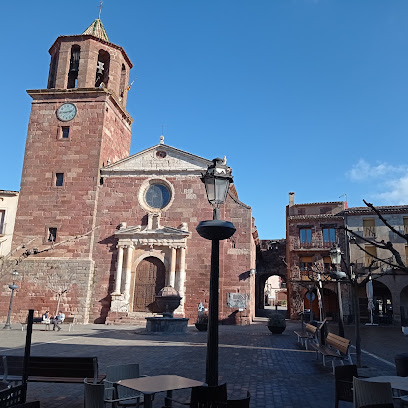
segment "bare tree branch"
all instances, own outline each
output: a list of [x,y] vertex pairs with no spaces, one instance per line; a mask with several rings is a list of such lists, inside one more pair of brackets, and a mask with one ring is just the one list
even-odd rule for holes
[[402,234],[392,226],[388,223],[388,222],[382,215],[376,207],[371,203],[366,202],[363,198],[363,201],[367,207],[371,208],[376,214],[383,223],[393,232],[397,235],[402,238],[408,242],[408,235],[404,234]]
[[367,252],[356,240],[355,243],[362,251],[378,260],[382,261],[395,268],[401,269],[408,272],[408,268],[403,261],[401,256],[399,252],[395,249],[391,241],[386,242],[382,241],[380,242],[372,239],[368,239],[344,226],[341,226],[337,229],[342,229],[350,233],[352,236],[361,240],[380,249],[389,250],[395,258],[395,263],[391,263],[385,260]]
[[83,234],[77,235],[69,238],[63,241],[56,243],[52,242],[49,246],[45,248],[40,250],[32,248],[31,249],[27,249],[20,255],[15,259],[15,263],[13,265],[9,265],[5,270],[6,261],[11,258],[19,251],[25,248],[33,242],[42,237],[38,236],[29,239],[26,243],[21,244],[0,259],[0,277],[5,274],[6,274],[8,270],[24,261],[28,257],[34,254],[38,254],[50,251],[54,249],[59,246],[70,243],[75,242],[89,235],[94,231],[100,227],[98,225],[87,232]]

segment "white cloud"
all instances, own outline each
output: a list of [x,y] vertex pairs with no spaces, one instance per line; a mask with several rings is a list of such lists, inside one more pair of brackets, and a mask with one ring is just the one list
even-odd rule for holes
[[364,159],[360,159],[357,163],[353,165],[351,169],[345,174],[353,181],[358,182],[370,179],[376,178],[380,178],[389,177],[392,175],[397,176],[408,172],[408,167],[401,165],[397,166],[384,162],[380,162],[374,165],[371,164]]
[[399,205],[404,205],[408,203],[408,174],[396,180],[388,181],[387,183],[389,190],[385,192],[376,195],[379,199],[390,204]]

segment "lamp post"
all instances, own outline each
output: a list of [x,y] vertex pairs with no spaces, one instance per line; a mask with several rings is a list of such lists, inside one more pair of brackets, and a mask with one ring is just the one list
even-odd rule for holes
[[219,300],[219,241],[231,237],[235,232],[235,227],[231,222],[220,220],[220,215],[219,206],[225,202],[229,187],[229,184],[233,181],[230,168],[226,166],[225,160],[216,158],[208,168],[206,173],[202,176],[201,180],[205,185],[208,200],[213,207],[213,220],[201,221],[196,229],[200,236],[204,238],[212,241],[211,254],[210,286],[209,299],[208,333],[207,342],[206,371],[206,383],[210,386],[214,386],[218,385],[218,322]]
[[15,280],[18,275],[18,273],[17,271],[13,271],[12,274],[13,278],[13,282],[9,287],[11,290],[11,294],[9,306],[8,314],[6,322],[4,327],[2,328],[10,330],[11,328],[10,322],[12,307],[12,306],[14,291],[19,287],[15,284]]
[[347,278],[347,273],[340,271],[338,271],[338,267],[340,266],[341,262],[341,249],[337,246],[330,249],[330,255],[332,264],[335,265],[336,269],[330,276],[335,279],[337,283],[338,304],[339,308],[339,336],[344,337],[344,331],[343,310],[341,290],[341,280]]

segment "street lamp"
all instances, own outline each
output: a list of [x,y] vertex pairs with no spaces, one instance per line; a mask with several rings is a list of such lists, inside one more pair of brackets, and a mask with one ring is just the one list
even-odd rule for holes
[[15,279],[17,278],[18,274],[18,272],[17,271],[13,271],[12,274],[13,278],[13,282],[9,287],[11,290],[11,294],[9,307],[8,314],[5,326],[2,328],[10,330],[11,328],[10,322],[12,307],[13,298],[14,292],[18,287],[15,283]]
[[226,160],[216,158],[208,168],[206,173],[202,176],[201,180],[205,185],[208,200],[213,207],[213,220],[201,221],[196,229],[200,236],[204,238],[212,241],[211,254],[210,288],[209,297],[208,335],[207,340],[206,373],[206,383],[210,386],[214,386],[218,385],[218,322],[219,300],[219,241],[229,238],[234,234],[236,229],[231,222],[220,220],[219,206],[225,202],[229,187],[229,185],[233,180],[231,174],[231,169],[226,164]]
[[339,336],[344,337],[343,309],[341,291],[341,287],[340,282],[347,277],[346,273],[337,269],[340,267],[341,261],[341,254],[342,256],[341,249],[337,246],[335,246],[330,249],[330,255],[332,264],[336,266],[336,270],[329,275],[336,280],[337,284],[338,299],[339,313]]

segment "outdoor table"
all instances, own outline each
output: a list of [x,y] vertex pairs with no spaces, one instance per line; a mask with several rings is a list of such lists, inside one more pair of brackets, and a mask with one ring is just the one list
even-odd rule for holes
[[160,375],[156,376],[151,376],[128,379],[118,381],[117,384],[140,392],[144,394],[144,408],[152,408],[152,396],[156,393],[166,391],[168,398],[172,398],[172,391],[182,389],[191,388],[203,385],[203,382],[175,375]]
[[408,392],[408,377],[394,376],[378,376],[376,377],[362,378],[363,380],[373,382],[388,382],[390,383],[392,388],[396,390],[404,391]]

